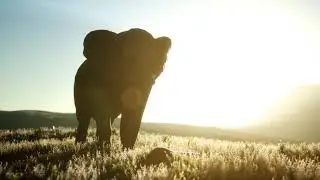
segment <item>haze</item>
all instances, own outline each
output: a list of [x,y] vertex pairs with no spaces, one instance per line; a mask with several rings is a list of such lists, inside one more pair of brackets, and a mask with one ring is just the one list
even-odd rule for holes
[[0,8],[0,100],[0,109],[7,110],[33,109],[60,112],[75,112],[73,101],[73,90],[74,76],[79,65],[83,62],[82,47],[83,38],[90,30],[102,28],[119,32],[134,27],[146,29],[155,36],[169,36],[173,43],[165,70],[154,87],[144,115],[144,121],[177,123],[235,128],[257,123],[254,119],[292,88],[301,84],[320,83],[319,65],[320,53],[320,5],[318,1],[307,0],[303,1],[216,1],[174,1],[170,0],[154,1],[72,1],[44,1],[40,0],[26,1],[8,1],[2,1]]

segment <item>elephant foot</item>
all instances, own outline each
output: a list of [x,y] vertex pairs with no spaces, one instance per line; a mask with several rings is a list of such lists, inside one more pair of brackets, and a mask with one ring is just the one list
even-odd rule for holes
[[90,120],[91,119],[86,117],[88,116],[82,117],[84,116],[77,115],[78,122],[78,126],[76,130],[75,141],[76,145],[78,143],[85,143],[87,139],[87,133],[89,125]]
[[126,151],[131,150],[134,148],[132,147],[128,147],[122,146],[122,151]]
[[104,140],[98,139],[98,145],[99,145],[103,146],[101,145],[106,146],[110,146],[111,144],[110,140]]
[[110,147],[111,143],[111,127],[110,120],[105,120],[105,118],[96,118],[97,127],[96,134],[98,142],[98,146],[101,148],[105,149],[109,149],[106,147]]
[[84,135],[83,133],[77,132],[75,139],[75,143],[77,144],[81,143],[79,144],[85,143],[87,139],[86,138],[86,134]]
[[122,141],[122,149],[123,151],[130,150],[134,148],[134,142],[133,144],[131,143],[123,143]]
[[97,135],[97,141],[98,149],[101,151],[108,151],[106,152],[110,151],[111,143],[111,134],[104,132],[98,132]]
[[[120,140],[122,145],[122,149],[124,150],[133,149],[136,142],[138,136],[138,132],[140,127],[140,119],[136,120],[135,118],[133,119],[123,119],[121,120],[120,129]],[[122,117],[125,118],[125,116]]]

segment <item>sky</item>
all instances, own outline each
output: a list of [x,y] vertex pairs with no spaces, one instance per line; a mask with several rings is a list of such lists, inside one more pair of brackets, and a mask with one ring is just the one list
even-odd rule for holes
[[73,100],[73,90],[74,76],[79,66],[84,60],[82,54],[84,37],[90,31],[96,29],[106,29],[119,32],[135,27],[146,29],[156,37],[167,36],[173,40],[165,70],[154,86],[142,121],[204,125],[234,128],[256,123],[255,118],[290,89],[300,84],[311,83],[320,83],[319,63],[320,57],[320,4],[318,0],[266,1],[245,0],[239,1],[223,0],[155,0],[151,1],[145,0],[129,1],[125,0],[103,1],[24,0],[18,1],[2,0],[0,9],[0,110],[42,110],[58,112],[75,112]]

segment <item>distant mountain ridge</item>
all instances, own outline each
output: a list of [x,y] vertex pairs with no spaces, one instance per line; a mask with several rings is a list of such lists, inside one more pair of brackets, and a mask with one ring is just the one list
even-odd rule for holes
[[53,126],[67,126],[74,127],[77,125],[77,121],[75,115],[72,113],[60,113],[43,111],[33,110],[23,110],[19,111],[0,111],[0,129],[7,129],[28,128],[50,127]]
[[311,142],[320,142],[320,131],[319,133],[320,125],[320,84],[309,84],[305,85],[302,85],[295,88],[285,96],[279,100],[276,104],[262,115],[260,120],[263,124],[251,127],[248,127],[243,129],[245,132],[271,136],[287,138],[301,140]]
[[[265,136],[253,135],[249,133],[245,133],[231,130],[225,130],[214,127],[204,127],[198,126],[184,125],[165,123],[155,123],[143,122],[141,126],[141,130],[148,132],[163,134],[183,136],[193,136],[209,138],[215,138],[225,140],[257,141],[269,141],[276,142],[279,140],[276,138],[270,138]],[[30,128],[34,128],[58,126],[71,127],[75,128],[77,125],[77,121],[74,113],[62,113],[52,112],[33,110],[22,110],[20,111],[0,111],[0,129],[7,129]],[[119,127],[121,121],[116,120],[114,124],[115,127]],[[91,121],[91,126],[94,127],[95,125],[94,121]]]

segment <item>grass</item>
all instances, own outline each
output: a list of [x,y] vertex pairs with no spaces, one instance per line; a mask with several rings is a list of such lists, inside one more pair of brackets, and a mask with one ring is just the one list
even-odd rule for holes
[[[122,152],[119,139],[119,132],[116,130],[112,138],[113,145],[109,154],[99,149],[95,144],[95,130],[90,128],[88,143],[80,145],[74,145],[74,129],[68,128],[57,128],[53,130],[46,128],[39,129],[21,129],[13,131],[4,130],[0,132],[0,179],[106,179],[241,179],[251,180],[278,179],[320,179],[320,143],[267,143],[236,141],[230,141],[190,137],[182,137],[140,132],[135,149]],[[149,151],[156,147],[164,147],[173,150],[174,158],[169,166],[162,164],[158,166],[146,166],[141,164]]]

